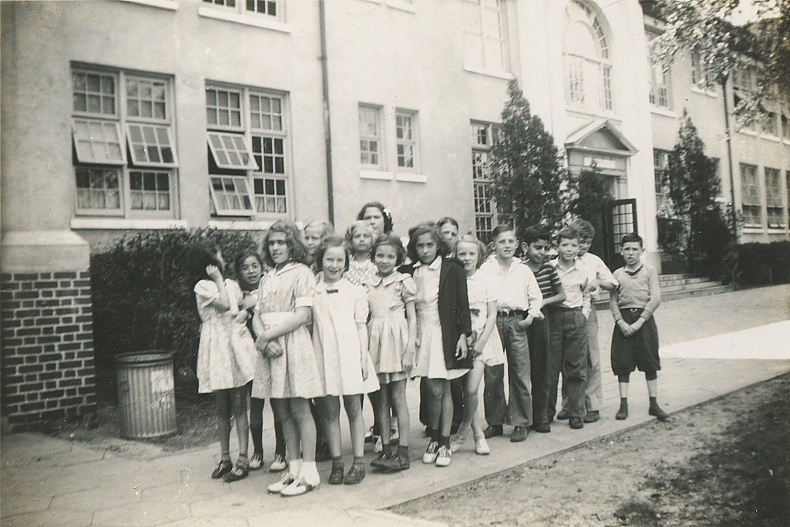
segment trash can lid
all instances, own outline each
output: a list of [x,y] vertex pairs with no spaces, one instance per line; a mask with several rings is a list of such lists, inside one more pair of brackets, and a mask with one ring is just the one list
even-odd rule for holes
[[116,356],[115,360],[118,365],[133,366],[138,366],[172,363],[174,353],[170,351],[156,350],[148,350],[146,351],[141,351],[124,353]]

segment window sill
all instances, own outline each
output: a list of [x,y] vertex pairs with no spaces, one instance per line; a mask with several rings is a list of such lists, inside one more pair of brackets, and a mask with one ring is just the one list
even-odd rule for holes
[[207,18],[236,23],[244,25],[268,29],[285,33],[291,33],[292,30],[289,24],[284,23],[273,20],[268,20],[263,17],[268,15],[255,16],[223,11],[218,8],[200,6],[198,12],[199,16]]
[[738,129],[737,132],[744,135],[748,135],[753,137],[757,137],[757,132],[753,130],[745,129]]
[[253,220],[247,221],[241,221],[233,219],[226,221],[219,219],[213,219],[208,222],[208,227],[223,230],[235,230],[254,231],[258,230],[262,231],[267,230],[278,220],[271,220],[257,221]]
[[364,170],[360,170],[359,175],[360,179],[385,180],[392,180],[394,175],[392,172],[381,171],[375,170],[366,170],[362,169]]
[[118,0],[124,2],[136,4],[172,11],[177,11],[179,7],[178,1],[172,0]]
[[781,138],[775,135],[771,134],[764,134],[762,135],[763,139],[774,142],[779,143],[782,141]]
[[464,66],[464,71],[476,74],[497,78],[507,80],[513,79],[512,73],[504,71],[497,70],[484,68],[479,68],[468,66]]
[[673,118],[677,118],[677,115],[675,111],[667,109],[662,107],[651,105],[651,113],[668,117]]
[[707,96],[711,98],[716,98],[717,96],[716,92],[707,90],[694,85],[692,85],[691,90],[692,92]]
[[404,1],[394,0],[386,0],[386,5],[389,7],[411,13],[416,13],[415,7],[410,3]]
[[745,225],[743,226],[744,232],[752,233],[755,233],[764,232],[766,229],[760,225]]
[[165,219],[138,219],[116,218],[95,218],[71,218],[70,223],[71,229],[76,230],[153,230],[176,229],[186,228],[189,226],[187,220]]
[[428,179],[426,175],[407,173],[397,173],[395,177],[397,181],[419,183],[426,183]]

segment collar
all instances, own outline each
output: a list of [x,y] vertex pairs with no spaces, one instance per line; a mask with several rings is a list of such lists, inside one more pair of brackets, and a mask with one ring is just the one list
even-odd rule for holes
[[574,259],[573,263],[570,267],[566,269],[562,267],[559,260],[558,260],[557,264],[556,269],[565,273],[569,272],[575,269],[580,269],[579,265],[580,261],[578,257]]
[[350,283],[344,278],[332,283],[331,284],[325,281],[324,281],[323,276],[316,286],[316,293],[330,292],[334,293],[335,292],[344,290]]
[[291,270],[300,264],[294,261],[290,261],[285,263],[282,267],[278,269],[275,266],[270,272],[275,275],[282,274]]
[[441,268],[442,261],[442,257],[441,256],[437,256],[437,258],[430,264],[426,266],[421,262],[419,261],[414,264],[415,269],[419,267],[426,267],[429,269],[433,270],[437,270]]
[[625,267],[622,269],[626,272],[625,273],[632,277],[635,276],[643,269],[644,265],[642,263],[636,270],[632,271],[630,271]]
[[376,287],[380,285],[387,286],[399,281],[401,281],[407,276],[397,271],[394,271],[385,277],[382,277],[377,274],[372,277],[368,279],[366,283],[371,286]]

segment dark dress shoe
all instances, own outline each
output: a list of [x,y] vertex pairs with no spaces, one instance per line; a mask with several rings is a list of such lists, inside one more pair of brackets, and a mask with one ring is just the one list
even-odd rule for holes
[[352,485],[360,483],[365,477],[365,469],[363,465],[358,465],[356,464],[351,467],[349,471],[346,475],[343,481],[344,485]]
[[583,421],[585,423],[593,423],[598,421],[600,417],[599,411],[590,411],[584,416]]
[[227,460],[223,460],[225,461],[220,461],[218,465],[210,476],[214,479],[220,479],[232,470],[233,468],[231,461]]
[[531,427],[532,430],[538,433],[549,433],[551,432],[551,428],[549,424],[547,423],[534,423]]
[[229,472],[224,475],[223,480],[228,483],[238,481],[247,477],[249,473],[249,467],[240,465],[237,464],[233,470]]
[[565,410],[561,410],[556,416],[556,419],[561,420],[566,420],[570,418],[571,416]]
[[569,417],[569,425],[571,429],[582,429],[584,425],[582,418],[578,417]]
[[331,485],[338,485],[344,483],[344,468],[341,464],[341,466],[337,466],[332,468],[330,475],[327,482]]
[[489,425],[484,431],[484,437],[487,439],[494,437],[503,435],[503,430],[502,425]]
[[661,409],[658,405],[654,405],[649,408],[649,415],[654,416],[661,422],[665,422],[669,420],[669,415]]
[[519,426],[515,426],[510,439],[511,442],[522,442],[526,440],[528,433],[527,427]]

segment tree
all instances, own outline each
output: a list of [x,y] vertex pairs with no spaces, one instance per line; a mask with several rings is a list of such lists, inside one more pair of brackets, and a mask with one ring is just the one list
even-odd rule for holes
[[546,130],[540,118],[531,114],[529,103],[524,97],[517,80],[513,79],[508,84],[509,99],[502,112],[502,126],[492,148],[493,193],[500,222],[512,223],[520,236],[527,227],[538,223],[553,227],[559,223],[564,213],[568,193],[567,174],[552,135]]
[[726,221],[716,200],[720,190],[715,161],[705,155],[703,143],[686,111],[684,110],[677,142],[668,156],[668,164],[665,176],[669,188],[668,195],[675,213],[685,219],[686,238],[686,253],[690,269],[697,272],[704,271],[712,259],[722,254],[731,238]]

